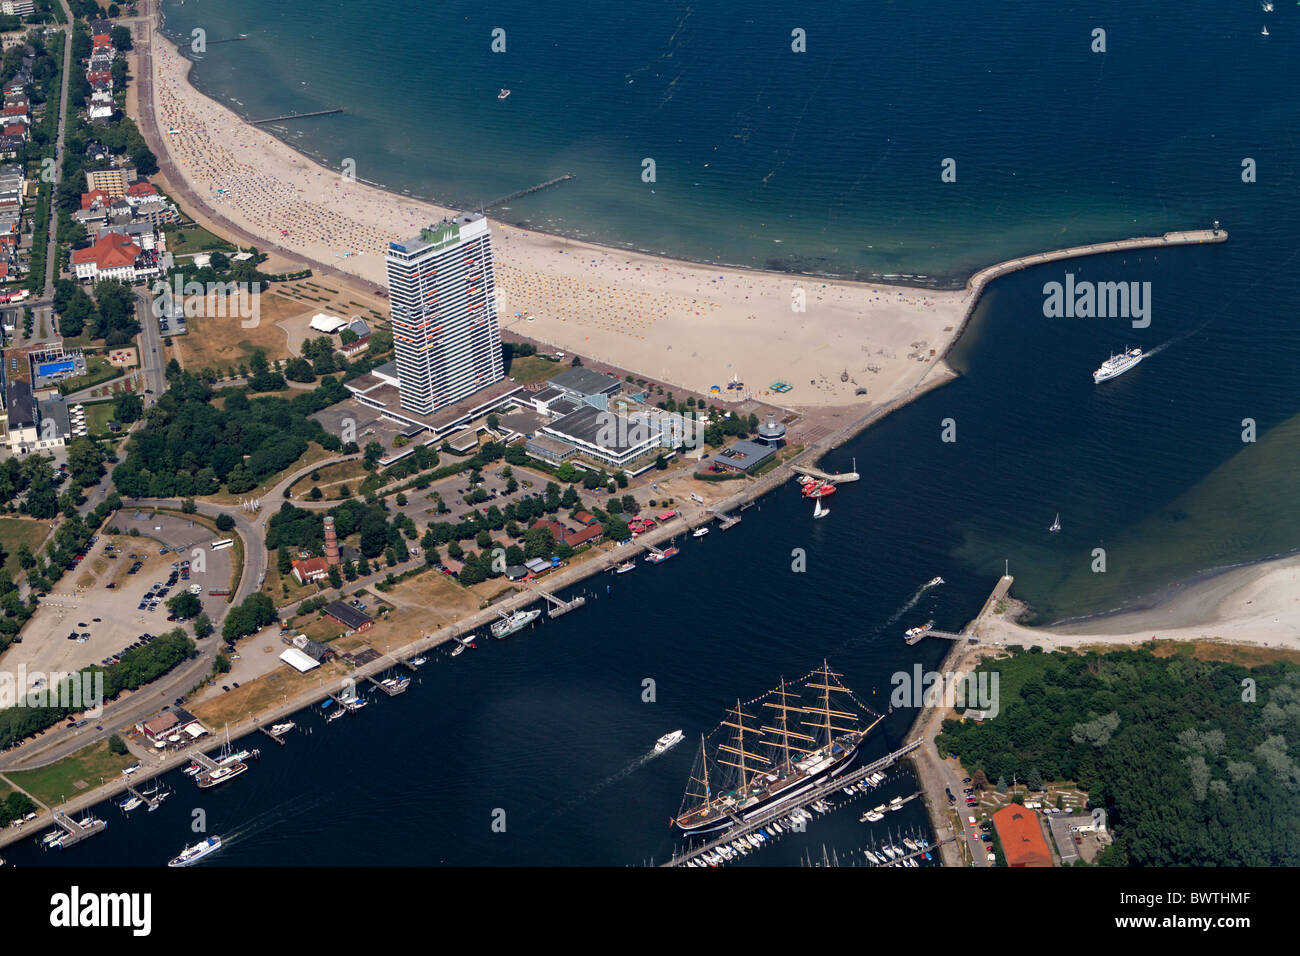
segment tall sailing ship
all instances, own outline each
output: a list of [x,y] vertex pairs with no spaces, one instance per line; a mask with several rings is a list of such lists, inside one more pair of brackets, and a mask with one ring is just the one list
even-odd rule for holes
[[739,701],[711,736],[701,738],[701,745],[675,825],[685,834],[697,834],[725,828],[794,800],[824,780],[842,773],[851,765],[868,733],[884,717],[860,702],[824,661],[822,666],[796,682],[782,682],[779,687],[743,706]]

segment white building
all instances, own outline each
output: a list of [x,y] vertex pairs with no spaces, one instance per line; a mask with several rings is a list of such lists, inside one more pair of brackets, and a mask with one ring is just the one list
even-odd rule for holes
[[488,220],[475,213],[442,222],[422,230],[418,237],[390,244],[386,258],[392,325],[402,409],[425,415],[453,404],[504,378],[499,329],[495,306],[494,272]]

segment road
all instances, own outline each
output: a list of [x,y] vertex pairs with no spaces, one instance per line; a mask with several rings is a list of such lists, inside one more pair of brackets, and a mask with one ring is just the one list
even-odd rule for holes
[[[67,111],[70,83],[70,72],[73,66],[72,59],[72,31],[73,18],[65,0],[58,1],[69,21],[65,36],[65,46],[63,60],[63,77],[54,157],[56,176],[55,185],[63,167],[65,133],[67,122]],[[50,219],[47,244],[46,271],[42,296],[52,293],[57,264],[57,210],[51,193]]]

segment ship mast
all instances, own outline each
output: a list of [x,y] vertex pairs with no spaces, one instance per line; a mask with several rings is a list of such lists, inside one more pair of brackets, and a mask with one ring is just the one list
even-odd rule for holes
[[[779,691],[780,703],[765,701],[764,706],[776,709],[779,713],[780,726],[776,727],[762,726],[761,731],[780,736],[782,755],[782,769],[788,774],[791,768],[791,737],[815,746],[816,739],[804,734],[789,729],[789,712],[808,713],[804,707],[793,707],[785,702],[788,695],[786,682],[782,679]],[[802,754],[811,753],[810,749],[796,745],[793,750]]]
[[731,727],[737,731],[736,746],[725,744],[720,745],[719,750],[739,757],[739,764],[719,759],[719,762],[729,766],[736,767],[740,770],[740,784],[739,789],[746,793],[749,793],[749,768],[746,762],[746,756],[764,764],[768,762],[762,755],[746,751],[744,745],[744,734],[747,728],[744,724],[745,715],[738,700],[734,711],[729,711],[729,715],[734,712],[737,722],[723,721],[721,725]]

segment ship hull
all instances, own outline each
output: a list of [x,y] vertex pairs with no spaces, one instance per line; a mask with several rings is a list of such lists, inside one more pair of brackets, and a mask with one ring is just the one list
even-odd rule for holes
[[1094,383],[1097,384],[1120,376],[1138,365],[1142,360],[1141,356],[1130,363],[1116,370],[1099,370],[1093,373]]
[[[782,791],[775,793],[747,808],[743,812],[733,811],[743,822],[786,804],[792,804],[796,799],[821,783],[842,773],[856,760],[862,741],[860,740],[836,761],[818,773],[804,778]],[[726,829],[736,822],[731,816],[724,814],[718,817],[701,820],[696,823],[676,822],[677,827],[685,835],[695,835]]]

